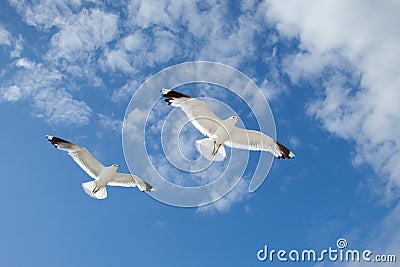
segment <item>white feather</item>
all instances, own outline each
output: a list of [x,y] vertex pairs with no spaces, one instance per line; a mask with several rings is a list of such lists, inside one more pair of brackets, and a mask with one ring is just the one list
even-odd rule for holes
[[119,166],[115,164],[109,167],[106,167],[99,162],[86,148],[76,145],[70,142],[57,137],[46,135],[47,139],[58,149],[66,151],[72,158],[88,175],[92,177],[96,181],[87,182],[82,184],[84,191],[90,196],[98,199],[102,199],[107,197],[106,185],[128,187],[137,187],[142,191],[152,191],[154,190],[152,186],[135,175],[129,174],[124,174],[116,172]]
[[[217,157],[212,155],[215,144],[218,146],[222,144],[235,148],[250,150],[258,150],[271,152],[275,157],[282,158],[292,158],[296,155],[287,148],[264,133],[257,131],[238,128],[234,126],[239,118],[233,116],[225,120],[218,118],[203,101],[197,99],[172,90],[162,89],[161,91],[169,104],[173,106],[181,108],[185,113],[193,125],[202,133],[213,140],[204,139],[196,141],[196,147],[203,156],[210,160],[222,159],[219,157],[226,152],[224,151]],[[220,146],[217,152],[218,154],[219,150],[224,148]]]
[[[230,134],[230,140],[226,141],[224,144],[230,147],[244,149],[248,150],[265,151],[271,152],[275,157],[280,157],[284,156],[284,151],[285,147],[282,148],[283,145],[277,143],[274,139],[267,135],[261,132],[252,130],[248,130],[240,128],[235,127]],[[295,157],[293,152],[289,151],[289,158]]]

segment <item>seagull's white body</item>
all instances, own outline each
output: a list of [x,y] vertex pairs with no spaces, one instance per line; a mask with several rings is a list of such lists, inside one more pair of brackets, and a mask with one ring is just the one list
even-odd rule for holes
[[87,194],[94,198],[103,199],[107,197],[106,185],[112,186],[133,187],[138,187],[140,191],[154,191],[152,186],[135,175],[119,173],[117,171],[119,166],[116,164],[106,167],[99,162],[87,149],[74,144],[70,142],[57,137],[46,135],[47,139],[58,149],[66,151],[72,158],[88,175],[95,180],[83,183],[82,182],[82,187]]
[[275,157],[282,158],[293,158],[296,156],[290,150],[264,133],[257,131],[238,128],[235,126],[239,118],[235,116],[232,116],[226,120],[222,120],[214,114],[206,104],[202,101],[184,94],[168,89],[161,89],[166,102],[170,105],[181,108],[185,113],[191,122],[200,132],[209,137],[201,140],[196,140],[196,147],[203,156],[208,159],[218,161],[223,160],[226,156],[224,145],[234,148],[250,150],[258,150],[271,152]]
[[238,118],[239,117],[233,116],[221,122],[221,125],[219,125],[215,132],[211,137],[213,139],[215,139],[216,143],[219,144],[223,144],[230,139],[230,136],[235,127],[236,122],[237,124]]
[[[116,165],[111,165],[113,166],[106,167],[102,170],[98,178],[93,181],[85,183],[82,184],[83,188],[87,194],[93,197],[98,198],[105,198],[107,195],[105,188],[106,185],[113,181],[118,174],[116,171],[118,170],[118,166]],[[100,193],[96,195],[97,191],[98,192]]]
[[227,119],[220,122],[214,133],[210,135],[210,138],[201,139],[196,141],[196,147],[201,154],[206,158],[210,160],[221,161],[226,157],[226,153],[223,146],[226,142],[230,140],[231,134],[235,127],[235,125],[238,120],[237,116],[232,116]]
[[113,178],[117,173],[116,170],[117,172],[118,167],[113,165],[114,166],[105,167],[101,173],[100,174],[98,179],[97,180],[97,184],[99,187],[107,185],[110,182],[112,182]]

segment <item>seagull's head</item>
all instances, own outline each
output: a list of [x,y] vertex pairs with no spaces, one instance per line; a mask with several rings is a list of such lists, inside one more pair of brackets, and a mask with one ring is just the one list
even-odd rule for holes
[[241,119],[237,116],[232,116],[229,118],[237,122],[238,121]]
[[229,126],[228,125],[232,126],[236,125],[236,124],[239,119],[239,117],[235,116],[231,116],[224,121],[225,126]]
[[113,164],[112,166],[116,171],[120,166],[118,164]]

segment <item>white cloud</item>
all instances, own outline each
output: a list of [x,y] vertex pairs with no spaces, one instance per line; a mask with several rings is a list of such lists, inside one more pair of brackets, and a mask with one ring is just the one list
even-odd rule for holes
[[[256,51],[253,44],[255,33],[263,30],[264,24],[260,12],[251,10],[257,10],[257,3],[253,2],[241,6],[243,13],[238,17],[233,17],[228,13],[227,3],[215,1],[202,1],[197,3],[192,1],[132,1],[120,12],[107,10],[104,5],[95,2],[91,3],[91,7],[84,7],[85,1],[74,0],[36,1],[29,2],[17,0],[9,1],[21,15],[26,23],[45,33],[46,37],[50,36],[50,42],[43,41],[42,47],[49,48],[38,56],[43,60],[35,60],[45,65],[50,73],[60,72],[71,81],[76,81],[73,87],[84,87],[86,83],[92,87],[101,87],[108,85],[108,81],[101,78],[103,74],[117,74],[121,77],[119,72],[132,75],[133,79],[125,85],[117,87],[112,93],[112,101],[125,101],[138,86],[130,86],[140,84],[152,69],[159,70],[170,63],[196,59],[220,61],[237,66],[251,58],[255,59]],[[19,57],[23,49],[23,40],[21,36],[15,43],[15,48],[12,53],[12,57]],[[279,81],[279,72],[275,78],[270,79],[270,88],[275,87],[275,81]],[[19,86],[24,96],[24,86]],[[275,90],[274,95],[279,94],[279,90]],[[68,92],[72,93],[67,84]]]
[[283,82],[278,81],[279,79],[279,75],[276,70],[273,70],[269,72],[272,75],[268,75],[268,78],[263,80],[259,86],[265,96],[265,97],[268,101],[272,101],[277,99],[279,95],[280,95],[285,92],[287,92],[287,89]]
[[[168,48],[171,55],[185,55],[194,57],[203,60],[214,60],[236,66],[244,59],[249,56],[253,56],[254,49],[252,45],[253,36],[257,28],[261,29],[262,25],[255,23],[254,14],[247,9],[245,13],[238,18],[238,22],[229,17],[227,4],[223,2],[206,2],[198,3],[191,1],[187,2],[183,1],[142,1],[141,3],[133,2],[130,6],[130,11],[131,23],[137,27],[160,29],[160,28],[169,30],[162,33],[164,36],[156,33],[154,40],[165,42],[171,41],[180,40],[180,50],[171,43],[168,46],[162,45],[163,50]],[[160,55],[158,52],[155,61],[159,60],[165,63],[165,53]],[[230,20],[230,24],[225,22]]]
[[[169,1],[154,0],[152,1],[130,1],[129,8],[130,14],[130,18],[135,24],[140,26],[144,28],[151,26],[151,24],[156,24],[157,22],[168,25],[168,20],[170,20],[168,14],[164,11],[166,11],[166,7],[169,3]],[[157,12],[159,16],[154,16]]]
[[142,140],[142,136],[144,135],[144,128],[141,126],[146,124],[145,123],[147,119],[148,111],[146,110],[142,110],[138,108],[135,108],[128,114],[124,120],[124,124],[123,126],[124,130],[127,134],[128,139],[135,141],[136,140]]
[[122,39],[119,41],[114,49],[107,49],[101,62],[104,67],[109,67],[112,71],[121,70],[126,73],[135,74],[141,70],[150,67],[152,68],[158,66],[158,64],[164,64],[175,58],[175,57],[184,58],[185,54],[181,53],[179,37],[167,30],[158,28],[154,28],[148,36],[142,33],[142,30],[138,30]]
[[199,213],[206,214],[212,214],[217,212],[222,213],[228,212],[232,206],[236,203],[241,201],[245,198],[249,196],[248,187],[248,181],[242,178],[234,188],[226,195],[224,197],[220,199],[215,202],[205,206],[202,206],[197,209]]
[[[289,1],[267,1],[267,18],[277,26],[281,34],[299,37],[301,52],[286,58],[285,66],[293,82],[298,82],[300,78],[316,79],[326,69],[329,77],[323,82],[323,96],[310,104],[307,112],[317,118],[328,131],[347,139],[353,140],[357,143],[355,163],[365,162],[372,165],[377,173],[388,179],[387,198],[393,185],[400,186],[400,160],[398,156],[400,149],[398,138],[400,131],[400,107],[397,102],[400,97],[400,78],[397,71],[400,60],[400,51],[397,47],[400,43],[400,29],[392,26],[400,23],[400,19],[397,14],[400,10],[400,5],[392,1],[357,1],[350,4],[346,1],[326,1],[322,2],[310,0],[301,3]],[[359,78],[361,90],[355,89]]]
[[[20,58],[3,73],[12,73],[11,77],[2,87],[0,93],[0,101],[16,101],[24,99],[31,101],[35,116],[42,117],[49,123],[61,123],[81,125],[88,123],[91,115],[91,109],[85,102],[76,100],[71,94],[86,83],[94,87],[99,87],[103,85],[103,81],[97,73],[98,69],[97,64],[98,51],[105,49],[107,44],[117,36],[118,30],[118,16],[104,11],[99,8],[86,9],[81,7],[80,1],[35,1],[28,3],[16,0],[11,2],[23,17],[26,23],[35,27],[40,31],[47,31],[54,28],[55,33],[51,35],[50,42],[43,43],[43,47],[48,47],[47,51],[39,55],[40,59],[33,61],[27,58]],[[12,49],[10,53],[11,57],[20,57],[24,47],[24,40],[20,35],[16,37],[11,36]],[[49,96],[55,97],[62,102],[57,107]],[[50,103],[44,103],[45,99]],[[68,87],[68,92],[64,89]]]
[[42,118],[47,122],[53,124],[84,125],[88,123],[91,115],[91,110],[85,102],[74,99],[73,96],[62,88],[58,89],[61,84],[66,84],[62,74],[55,70],[49,70],[41,64],[36,63],[26,58],[20,58],[15,63],[15,72],[5,86],[0,88],[0,100],[3,102],[13,102],[25,100],[31,100],[34,111],[33,114],[38,117]]
[[46,122],[54,124],[73,125],[85,125],[89,123],[89,118],[92,112],[90,108],[82,101],[78,101],[74,99],[71,95],[63,90],[50,90],[45,89],[40,91],[33,96],[33,101],[35,109],[34,115],[38,117],[44,118]]
[[122,50],[112,50],[106,49],[104,53],[104,58],[105,56],[104,63],[102,64],[107,63],[108,67],[110,67],[112,71],[119,70],[117,69],[121,70],[126,73],[134,73],[136,72],[135,68],[132,67],[131,64],[128,59],[130,57]]
[[155,29],[153,33],[154,35],[155,46],[154,51],[152,55],[154,56],[150,58],[150,62],[161,63],[165,63],[167,62],[177,55],[180,54],[181,50],[178,45],[179,37],[173,34],[169,31],[160,29]]
[[5,45],[10,46],[11,44],[11,35],[7,30],[0,26],[0,45]]
[[98,9],[83,9],[80,13],[71,15],[63,19],[66,21],[59,25],[60,31],[51,37],[51,44],[52,46],[46,57],[49,61],[60,58],[64,58],[70,61],[80,60],[87,57],[86,53],[91,52],[99,48],[103,48],[106,44],[115,38],[118,28],[118,17],[113,14],[106,13]]
[[136,91],[139,87],[140,85],[137,79],[133,79],[135,80],[130,80],[124,85],[114,90],[111,97],[111,100],[115,102],[129,102],[132,96],[134,91]]
[[11,79],[8,81],[9,87],[14,85],[18,87],[23,98],[28,98],[34,95],[38,92],[43,88],[50,88],[61,81],[63,77],[58,71],[51,71],[47,69],[41,64],[34,63],[30,59],[26,58],[21,58],[15,61],[15,68],[11,69],[11,72],[14,72]]
[[259,24],[254,19],[255,15],[251,12],[242,14],[238,19],[237,25],[234,24],[230,30],[224,22],[226,19],[224,12],[218,12],[218,17],[211,19],[213,29],[205,42],[207,43],[201,50],[198,57],[200,59],[211,59],[227,64],[231,66],[238,67],[242,61],[251,59],[255,56],[254,35],[258,29],[261,29]]
[[293,149],[294,149],[298,148],[301,144],[301,139],[300,141],[299,137],[293,135],[288,137],[288,142]]
[[254,44],[254,39],[256,34],[265,30],[261,12],[252,11],[248,8],[243,8],[243,13],[238,17],[232,17],[228,11],[227,2],[205,2],[197,3],[193,1],[131,1],[128,8],[129,18],[124,26],[129,29],[129,33],[116,44],[114,48],[107,50],[102,61],[103,67],[110,67],[113,71],[118,69],[128,73],[134,73],[144,68],[159,66],[171,61],[192,60],[208,60],[221,62],[237,67],[246,60],[258,58]]
[[81,0],[49,0],[33,1],[29,3],[25,1],[21,0],[8,0],[17,10],[21,15],[22,13],[24,19],[27,24],[46,30],[50,29],[53,26],[57,26],[63,24],[65,19],[72,15],[74,10],[77,10],[81,4]]
[[311,50],[307,50],[307,51],[292,55],[288,55],[284,58],[283,63],[284,68],[286,72],[290,77],[291,81],[296,83],[301,81],[302,78],[318,78],[325,69],[329,66],[333,66],[337,68],[350,68],[350,65],[346,61],[341,54],[334,50],[326,51],[323,52]]
[[24,69],[33,70],[36,68],[36,64],[33,62],[28,58],[18,58],[20,59],[16,60],[15,65]]
[[17,58],[21,56],[21,54],[24,49],[24,44],[23,46],[24,41],[21,35],[19,35],[19,37],[14,40],[14,47],[12,51],[10,52],[10,56],[13,58]]
[[98,114],[99,121],[101,126],[106,129],[110,129],[119,133],[121,133],[122,129],[122,121],[106,115],[102,114]]
[[[300,53],[286,57],[284,67],[294,83],[300,82],[304,79],[323,89],[318,89],[318,98],[310,103],[307,108],[308,114],[315,117],[326,130],[338,136],[356,142],[354,164],[369,163],[377,174],[372,180],[364,183],[372,184],[371,191],[377,191],[376,186],[387,203],[398,201],[400,189],[400,125],[400,106],[397,102],[400,98],[400,78],[398,70],[398,62],[400,62],[400,28],[393,25],[400,25],[400,4],[395,1],[354,1],[350,2],[342,0],[320,1],[311,0],[301,1],[285,0],[287,1],[266,1],[266,18],[275,25],[283,36],[299,38]],[[372,240],[364,240],[369,245],[389,253],[396,253],[400,240],[398,233],[399,215],[399,205],[382,223]]]
[[141,31],[138,30],[133,33],[122,39],[122,43],[123,43],[125,49],[129,51],[134,51],[138,50],[143,47],[147,44],[148,38],[142,31]]
[[7,88],[6,87],[2,93],[1,98],[1,99],[6,102],[15,102],[19,100],[22,96],[22,95],[21,91],[19,87],[15,85],[14,85]]
[[3,45],[8,46],[11,48],[10,55],[11,58],[15,58],[19,57],[24,48],[23,43],[24,41],[21,35],[18,35],[18,37],[14,36],[7,30],[0,25],[0,45]]

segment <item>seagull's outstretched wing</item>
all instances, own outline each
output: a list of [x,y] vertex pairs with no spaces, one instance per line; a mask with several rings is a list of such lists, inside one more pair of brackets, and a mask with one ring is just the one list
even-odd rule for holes
[[222,123],[221,119],[217,117],[203,101],[191,97],[182,93],[167,89],[161,89],[161,91],[165,100],[169,105],[181,108],[185,113],[189,119],[192,124],[203,134],[209,137],[213,135],[218,127]]
[[272,138],[258,131],[244,129],[235,127],[230,136],[230,140],[226,141],[225,144],[226,145],[233,148],[237,148],[249,150],[267,151],[272,153],[275,157],[279,158],[288,159],[295,157],[294,153],[287,148],[283,145],[276,141]]
[[46,135],[47,139],[58,149],[66,151],[81,168],[90,176],[94,179],[98,179],[98,177],[105,167],[85,148],[74,144],[70,142],[57,137]]
[[137,176],[135,175],[130,174],[116,173],[112,178],[112,180],[107,184],[111,186],[133,187],[137,187],[141,191],[145,191],[147,192],[155,190],[152,186]]

